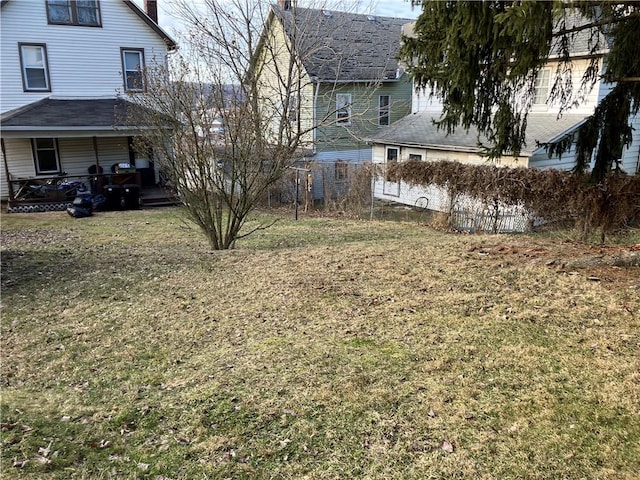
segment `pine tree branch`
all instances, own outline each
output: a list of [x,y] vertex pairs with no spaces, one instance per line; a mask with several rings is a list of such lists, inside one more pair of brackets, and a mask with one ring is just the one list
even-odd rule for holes
[[631,18],[640,17],[640,12],[634,12],[626,16],[619,18],[599,20],[600,21],[593,22],[567,29],[560,30],[552,34],[553,37],[558,37],[573,33],[579,32],[584,30],[610,25],[627,21]]

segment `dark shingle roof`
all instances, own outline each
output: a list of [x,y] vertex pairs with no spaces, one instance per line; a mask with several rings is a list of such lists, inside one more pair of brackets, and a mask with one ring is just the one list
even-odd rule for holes
[[[467,131],[461,127],[448,136],[445,129],[438,129],[433,122],[438,119],[433,112],[423,112],[410,115],[403,118],[368,139],[377,144],[403,145],[446,150],[456,150],[480,152],[480,145],[489,146],[488,140],[483,136],[479,137],[478,130],[473,127]],[[521,156],[531,155],[538,147],[538,143],[549,143],[561,135],[569,132],[576,128],[583,122],[587,115],[564,115],[559,118],[554,114],[532,113],[528,115],[526,135],[526,145],[522,147]]]
[[395,80],[397,76],[398,64],[396,57],[400,44],[402,26],[411,21],[407,19],[367,16],[369,15],[315,9],[295,8],[289,11],[273,4],[274,14],[282,23],[289,37],[295,44],[297,53],[302,61],[308,74],[322,81],[372,81]]
[[8,112],[3,113],[0,118],[2,130],[22,130],[47,128],[52,130],[74,128],[89,128],[98,130],[111,129],[121,127],[134,126],[127,118],[127,109],[133,107],[131,103],[121,99],[93,99],[71,100],[59,100],[47,98]]

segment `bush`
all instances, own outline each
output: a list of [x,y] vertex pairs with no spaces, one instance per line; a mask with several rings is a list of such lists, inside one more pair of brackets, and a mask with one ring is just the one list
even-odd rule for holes
[[493,165],[471,165],[450,161],[427,162],[409,161],[390,166],[386,175],[393,181],[402,180],[412,185],[424,186],[433,185],[446,189],[451,199],[465,194],[488,204],[520,205],[525,207],[533,217],[541,219],[543,223],[570,222],[577,230],[581,239],[586,240],[599,229],[602,243],[608,233],[640,224],[640,176],[611,173],[601,183],[592,184],[588,175],[578,175],[554,169],[542,170],[527,168],[506,168]]

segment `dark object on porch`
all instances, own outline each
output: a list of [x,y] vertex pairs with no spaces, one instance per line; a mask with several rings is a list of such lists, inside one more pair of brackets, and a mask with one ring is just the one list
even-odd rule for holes
[[103,192],[106,200],[104,207],[105,210],[120,210],[123,208],[122,189],[120,185],[113,184],[109,184],[104,187]]
[[122,198],[122,202],[125,209],[140,209],[140,189],[139,185],[135,184],[127,184],[122,187],[123,191]]
[[99,191],[103,181],[102,175],[104,170],[102,166],[95,164],[89,167],[88,170],[90,177],[89,182],[90,180],[90,187],[92,192],[94,193]]
[[141,185],[145,187],[155,186],[155,173],[154,168],[150,167],[146,167],[144,168],[138,168],[137,171],[139,172]]

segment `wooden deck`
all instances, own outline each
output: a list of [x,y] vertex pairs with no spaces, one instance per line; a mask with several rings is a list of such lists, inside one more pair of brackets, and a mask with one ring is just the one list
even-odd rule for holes
[[162,187],[155,186],[153,187],[143,187],[140,196],[141,204],[142,208],[177,205],[179,202],[176,196]]

